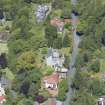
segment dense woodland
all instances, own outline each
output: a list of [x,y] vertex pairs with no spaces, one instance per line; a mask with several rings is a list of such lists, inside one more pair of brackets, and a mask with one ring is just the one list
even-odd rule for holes
[[[103,95],[105,95],[105,81],[103,80],[102,79],[102,74],[104,73],[105,69],[104,67],[105,63],[105,26],[104,28],[105,22],[105,1],[103,0],[78,0],[78,4],[76,8],[73,9],[77,12],[78,12],[80,20],[80,22],[78,25],[77,30],[78,28],[78,33],[82,35],[82,37],[81,35],[82,40],[79,46],[80,50],[80,51],[77,58],[76,66],[77,70],[72,86],[74,90],[74,95],[72,101],[70,105],[96,105],[97,103],[98,98]],[[103,66],[102,64],[103,62]]]

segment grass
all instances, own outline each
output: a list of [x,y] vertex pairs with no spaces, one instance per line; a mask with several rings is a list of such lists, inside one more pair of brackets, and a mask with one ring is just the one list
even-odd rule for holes
[[0,43],[0,54],[3,53],[8,53],[8,50],[7,43]]
[[6,76],[8,79],[12,81],[15,77],[11,70],[8,69],[10,68],[6,68],[5,70]]

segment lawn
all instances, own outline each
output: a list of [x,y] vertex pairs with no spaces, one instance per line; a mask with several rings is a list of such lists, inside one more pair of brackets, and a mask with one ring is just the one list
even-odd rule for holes
[[7,43],[0,43],[0,54],[3,53],[8,53],[8,50]]
[[8,69],[10,68],[7,68],[3,71],[5,71],[5,74],[8,79],[12,81],[15,77],[11,70]]

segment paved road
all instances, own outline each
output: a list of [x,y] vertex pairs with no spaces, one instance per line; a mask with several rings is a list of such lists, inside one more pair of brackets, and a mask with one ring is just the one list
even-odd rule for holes
[[[77,68],[73,67],[75,64],[76,59],[78,52],[78,47],[80,40],[79,36],[76,35],[77,21],[78,17],[77,17],[73,14],[71,14],[72,18],[72,22],[73,36],[73,50],[71,58],[70,67],[68,74],[68,82],[69,80],[68,84],[69,90],[67,94],[67,97],[64,103],[64,105],[70,105],[70,100],[72,99],[73,91],[71,87],[70,87],[72,83],[72,78],[74,77],[76,69]],[[75,5],[76,5],[76,1],[78,0],[71,0],[72,4]]]

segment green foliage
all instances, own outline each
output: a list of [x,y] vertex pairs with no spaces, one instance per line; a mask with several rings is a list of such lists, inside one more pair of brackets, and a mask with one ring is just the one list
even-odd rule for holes
[[91,65],[90,70],[91,70],[97,73],[98,72],[100,71],[100,65],[99,61],[94,61]]
[[50,75],[54,72],[54,68],[52,68],[48,66],[43,66],[42,70],[42,74],[45,75]]
[[104,95],[105,88],[103,87],[105,87],[105,83],[104,82],[97,79],[96,79],[94,80],[93,80],[90,86],[90,90],[93,95],[98,96]]
[[47,27],[46,25],[45,32],[45,38],[46,38],[48,42],[48,46],[51,47],[53,47],[54,43],[54,41],[57,37],[57,31],[56,27],[52,26],[53,25],[48,25]]
[[33,105],[33,101],[31,100],[29,100],[24,98],[18,102],[17,105]]
[[51,0],[32,0],[33,3],[43,4],[44,3],[49,3],[53,1]]
[[63,39],[63,47],[70,47],[71,45],[71,38],[69,34],[67,33],[66,33]]
[[[47,52],[47,47],[51,47],[59,49],[63,48],[62,47],[62,35],[58,36],[57,32],[57,28],[48,24],[50,20],[44,24],[40,24],[36,23],[36,21],[35,14],[32,12],[35,12],[35,7],[37,4],[41,4],[52,3],[53,0],[1,0],[0,3],[0,7],[3,11],[5,14],[6,20],[10,21],[10,25],[6,23],[5,24],[2,29],[5,30],[5,29],[10,31],[10,34],[8,42],[8,68],[6,71],[6,76],[12,81],[12,85],[11,89],[7,92],[7,100],[6,105],[14,105],[12,104],[19,105],[32,105],[34,100],[37,95],[39,95],[39,91],[41,86],[41,79],[42,75],[48,75],[52,73],[53,72],[52,68],[46,67],[41,71],[43,67],[42,68],[43,58],[42,58]],[[68,5],[69,0],[64,0],[60,2],[56,0],[54,2],[55,7],[59,10],[60,10],[59,14],[61,15],[63,9],[61,11],[60,8],[64,8],[65,8],[66,14],[67,15],[69,4]],[[61,84],[65,86],[60,90],[64,90],[65,91],[61,94],[64,95],[67,89],[67,85],[66,81],[65,81]],[[46,94],[48,93],[46,92],[42,94],[47,98],[51,96]],[[63,101],[64,97],[60,99]],[[46,71],[46,72],[43,73],[43,71]],[[68,48],[69,44],[67,44]],[[66,42],[69,43],[69,42],[70,41]],[[6,47],[7,49],[7,44]]]
[[88,93],[89,92],[83,91],[79,91],[81,92],[76,91],[73,97],[73,100],[71,101],[71,105],[95,105],[96,103],[95,97]]
[[68,84],[67,80],[62,80],[59,84],[58,88],[59,90],[58,96],[57,99],[63,101],[64,101],[66,97],[66,93],[68,90]]
[[104,0],[101,1],[101,2],[98,0],[88,1],[90,0],[79,0],[77,7],[74,9],[79,13],[80,17],[80,21],[77,27],[77,29],[78,31],[83,33],[85,35],[82,37],[82,41],[81,41],[79,46],[80,50],[76,63],[77,70],[74,81],[73,82],[74,93],[73,102],[72,101],[71,105],[95,105],[96,103],[97,97],[99,97],[104,94],[105,86],[104,87],[105,83],[101,80],[97,80],[96,78],[91,78],[91,75],[95,75],[101,71],[104,71],[104,60],[103,60],[105,56],[105,49],[103,48],[104,44],[104,34],[105,28],[103,27],[105,24],[104,25],[105,19],[105,12],[104,14],[105,7],[104,9],[105,4]]
[[17,60],[17,65],[16,66],[17,70],[23,70],[21,69],[26,70],[32,70],[35,66],[36,60],[37,60],[36,56],[34,52],[30,51],[31,52],[26,52],[21,55],[20,56]]

